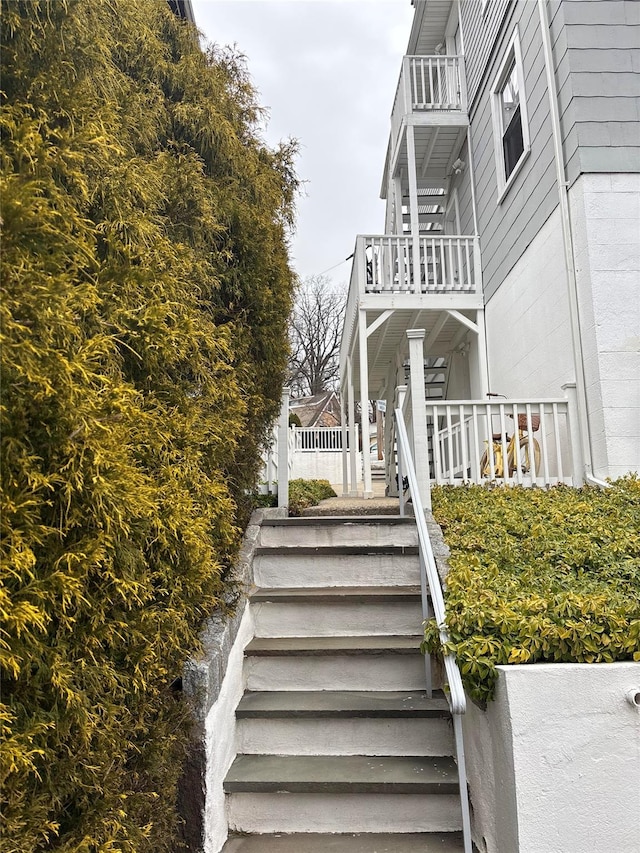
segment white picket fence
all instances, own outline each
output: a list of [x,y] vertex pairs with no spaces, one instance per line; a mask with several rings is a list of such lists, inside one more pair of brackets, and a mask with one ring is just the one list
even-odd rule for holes
[[[283,493],[283,474],[286,469],[286,489],[288,493],[288,479],[325,479],[335,486],[341,484],[343,480],[342,427],[321,427],[305,428],[293,426],[286,428],[286,453],[283,453],[282,438],[283,414],[280,423],[273,428],[270,442],[263,452],[263,464],[260,480],[259,491],[264,494],[278,494],[279,505],[287,505]],[[361,453],[356,464],[360,465]]]

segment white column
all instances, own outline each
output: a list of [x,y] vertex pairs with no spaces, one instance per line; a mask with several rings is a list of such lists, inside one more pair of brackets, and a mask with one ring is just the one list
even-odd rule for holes
[[413,431],[413,448],[414,460],[420,491],[420,496],[425,509],[431,509],[428,448],[428,439],[426,417],[424,360],[424,345],[425,329],[420,329],[407,330],[407,336],[409,340],[410,378]]
[[369,447],[369,433],[368,410],[369,395],[367,331],[366,324],[366,311],[360,308],[358,319],[358,335],[360,370],[361,433],[363,470],[363,498],[373,498]]
[[353,497],[357,496],[357,455],[358,451],[357,432],[357,426],[355,422],[355,405],[353,383],[353,372],[351,355],[347,357],[347,392],[349,432],[349,449],[350,475],[349,496]]
[[387,496],[396,496],[395,481],[395,467],[394,451],[392,437],[394,433],[394,421],[393,414],[395,399],[396,369],[391,363],[388,374],[385,393],[386,397],[386,404],[384,440],[385,477],[386,491]]
[[343,484],[342,497],[348,496],[348,455],[347,446],[348,442],[347,423],[345,403],[345,385],[343,384],[340,391],[341,430]]
[[401,235],[403,234],[403,208],[402,201],[403,197],[402,190],[402,181],[401,177],[395,177],[393,180],[394,202],[395,217],[394,228],[396,234]]
[[288,506],[289,496],[289,460],[288,456],[289,410],[289,404],[290,388],[283,388],[282,397],[281,409],[278,428],[278,507],[284,507]]
[[409,125],[406,130],[407,138],[407,147],[409,190],[411,233],[413,248],[413,273],[411,285],[413,292],[421,293],[421,285],[420,255],[419,238],[419,220],[416,162],[414,129],[413,125]]
[[490,391],[489,385],[486,342],[484,310],[481,309],[476,312],[476,317],[475,321],[478,329],[477,333],[472,341],[470,355],[470,380],[471,398],[476,399],[487,400],[486,394]]

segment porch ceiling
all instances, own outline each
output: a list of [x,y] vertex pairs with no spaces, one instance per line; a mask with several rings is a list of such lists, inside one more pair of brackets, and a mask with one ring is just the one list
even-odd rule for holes
[[[436,114],[425,115],[424,120],[431,119],[435,121],[427,123],[418,123],[414,125],[414,133],[418,181],[429,176],[442,179],[450,177],[452,164],[458,156],[467,132],[468,118],[465,113],[452,113],[447,115],[447,125],[437,123]],[[403,129],[394,157],[393,177],[406,176],[408,172],[408,162],[406,133]],[[437,113],[441,120],[443,114]],[[418,120],[424,117],[418,115]]]
[[415,55],[433,55],[437,45],[444,42],[447,23],[452,9],[452,0],[429,0],[429,3],[421,3],[417,8],[409,40],[408,53]]
[[[427,341],[437,323],[441,327],[430,346],[425,349],[425,355],[445,355],[465,339],[468,329],[457,320],[440,310],[400,308],[394,311],[390,318],[370,335],[367,342],[367,357],[369,373],[369,399],[380,398],[382,389],[386,385],[391,367],[397,364],[397,351],[402,359],[408,356],[408,341],[406,335],[407,328],[425,328]],[[360,365],[359,348],[356,341],[352,351],[353,379],[356,398],[360,393]],[[371,326],[385,311],[381,309],[367,310],[367,326]],[[471,320],[475,320],[475,311],[455,308]]]

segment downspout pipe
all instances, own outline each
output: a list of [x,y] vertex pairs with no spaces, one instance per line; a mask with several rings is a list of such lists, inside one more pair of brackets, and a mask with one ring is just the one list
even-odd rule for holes
[[583,464],[583,476],[586,483],[608,488],[608,483],[598,479],[593,475],[591,442],[589,429],[587,399],[580,322],[578,293],[575,269],[575,256],[571,224],[568,188],[564,158],[558,103],[558,95],[553,60],[547,4],[547,0],[538,0],[538,7],[548,89],[553,142],[557,179],[567,282],[573,356],[576,379],[577,405]]

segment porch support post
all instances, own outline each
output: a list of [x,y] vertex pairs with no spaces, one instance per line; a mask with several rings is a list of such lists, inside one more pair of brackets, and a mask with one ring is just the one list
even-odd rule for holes
[[413,269],[411,286],[412,292],[420,294],[422,292],[420,262],[419,229],[418,195],[417,182],[415,144],[414,129],[413,125],[409,125],[406,130],[407,136],[407,147],[409,190]]
[[350,430],[349,444],[350,478],[349,497],[357,497],[357,454],[358,450],[357,433],[357,425],[355,421],[355,405],[353,383],[353,376],[352,359],[350,355],[347,358],[347,389],[349,432]]
[[426,415],[424,362],[424,347],[425,329],[412,329],[406,331],[409,342],[411,402],[413,429],[413,448],[414,460],[420,491],[420,496],[425,509],[431,510],[431,503],[429,469],[429,454]]
[[288,447],[289,427],[288,423],[289,417],[289,404],[290,388],[283,388],[281,408],[278,430],[278,507],[287,507],[289,502],[289,460]]
[[369,401],[368,356],[366,317],[366,311],[361,309],[358,318],[358,335],[360,370],[361,433],[363,470],[363,495],[364,499],[373,497],[371,477],[371,469],[369,449],[368,405]]
[[474,374],[470,377],[472,397],[478,399],[485,399],[489,389],[485,323],[484,310],[481,309],[476,312],[476,323],[478,330],[475,340],[472,346],[472,351],[476,362],[473,366],[474,370]]
[[346,388],[344,382],[340,392],[341,431],[342,459],[343,485],[342,496],[348,497],[348,452],[347,448],[348,442],[348,433],[345,402],[345,394]]
[[[583,469],[584,451],[583,451],[579,418],[577,387],[575,382],[570,382],[562,385],[567,401],[568,430],[571,447],[572,471],[572,484],[575,488],[584,484]],[[561,453],[561,447],[557,447],[556,453]]]
[[396,374],[397,372],[392,362],[389,369],[386,385],[386,409],[384,425],[384,449],[385,471],[386,495],[391,497],[395,497],[397,493],[395,486],[395,465],[394,450],[392,438],[394,434],[394,422],[393,413],[395,396]]
[[394,233],[401,235],[403,234],[403,209],[402,200],[403,196],[402,191],[402,181],[401,177],[395,177],[393,180],[394,204],[395,217],[394,226]]

